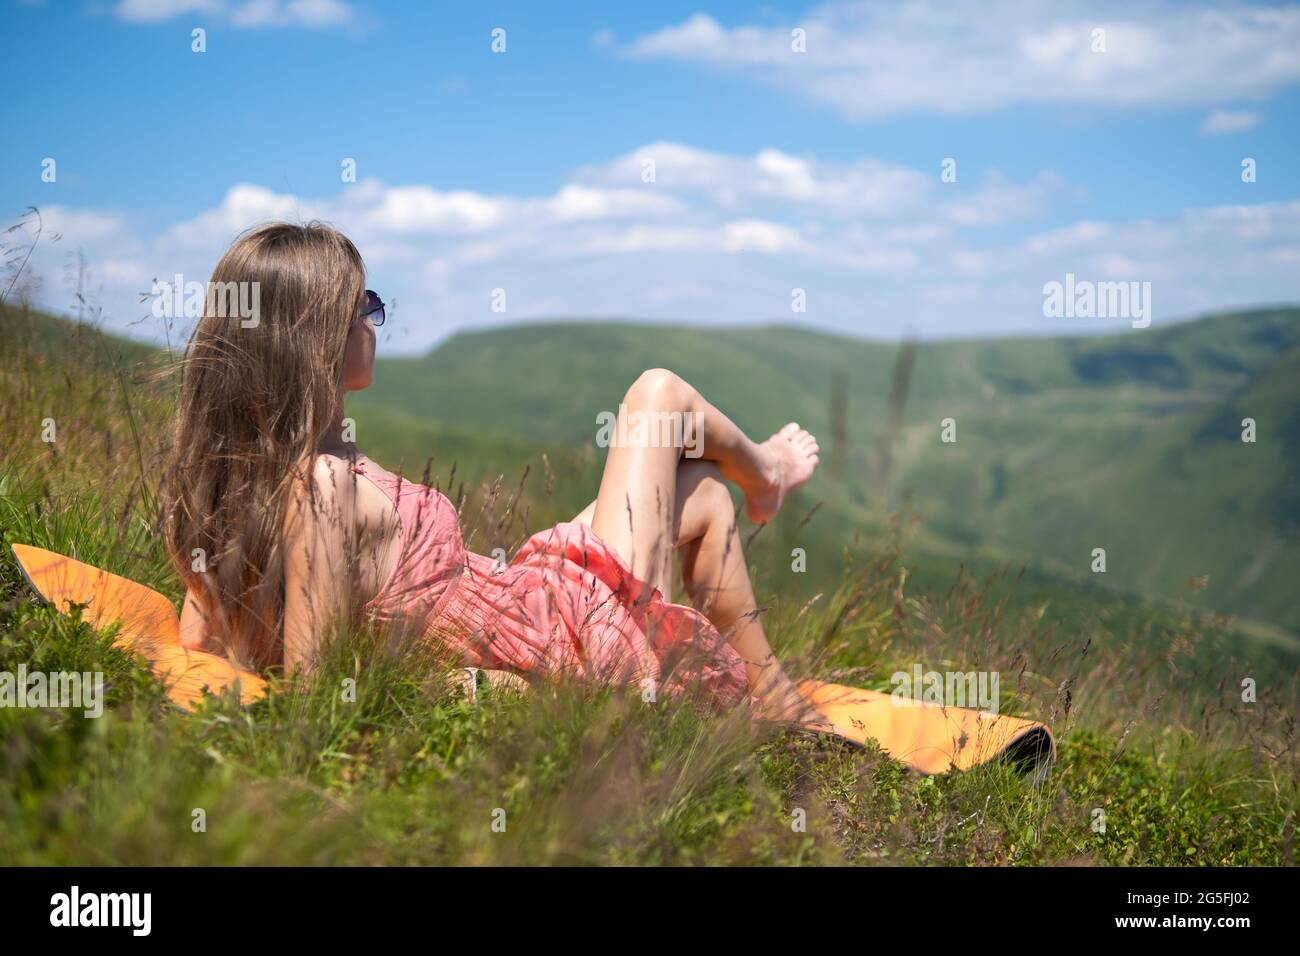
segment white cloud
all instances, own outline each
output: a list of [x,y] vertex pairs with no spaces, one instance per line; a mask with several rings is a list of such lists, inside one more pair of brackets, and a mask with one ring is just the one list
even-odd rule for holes
[[1033,181],[1025,183],[1010,182],[998,172],[992,171],[985,175],[981,187],[968,198],[959,197],[947,208],[947,216],[952,223],[963,226],[995,225],[1040,214],[1046,209],[1051,194],[1062,186],[1061,176],[1051,172],[1040,173]]
[[200,15],[226,19],[239,28],[289,27],[322,28],[354,26],[360,21],[355,9],[343,0],[121,0],[114,9],[116,17],[130,22],[153,23],[165,21],[184,15]]
[[497,227],[506,221],[510,204],[509,200],[464,191],[444,192],[425,186],[408,186],[386,190],[380,203],[364,215],[365,224],[376,229],[388,229],[400,234],[461,234],[478,232]]
[[324,208],[311,204],[303,204],[296,197],[277,194],[266,188],[250,184],[238,184],[229,190],[221,205],[190,220],[176,224],[164,233],[163,238],[166,248],[181,250],[197,249],[205,251],[211,248],[214,242],[228,242],[245,229],[258,223],[274,219],[314,219]]
[[1300,200],[1249,205],[1232,205],[1187,209],[1174,218],[1134,220],[1116,223],[1083,221],[996,248],[960,249],[954,253],[954,264],[968,280],[974,276],[990,287],[1014,280],[1022,287],[1063,277],[1067,271],[1091,280],[1121,279],[1153,282],[1160,315],[1167,317],[1202,307],[1201,296],[1208,293],[1213,305],[1225,307],[1264,301],[1294,301],[1300,298],[1300,283],[1275,254],[1300,242]]
[[[721,208],[744,208],[754,205],[788,209],[798,208],[830,215],[882,217],[899,214],[919,205],[931,189],[938,176],[868,158],[848,165],[822,163],[769,148],[748,157],[709,151],[671,142],[658,142],[647,145],[604,164],[584,167],[575,174],[578,181],[614,188],[639,187],[644,190],[683,194]],[[644,181],[652,171],[653,182]]]
[[1262,118],[1258,113],[1243,111],[1234,111],[1217,109],[1210,112],[1201,127],[1201,131],[1208,135],[1218,135],[1242,132],[1248,131],[1258,125]]
[[93,210],[79,210],[57,205],[40,208],[40,217],[46,238],[50,240],[60,237],[81,242],[95,242],[116,237],[124,227],[121,215]]
[[[1293,6],[1233,6],[1224,8],[1151,0],[1025,4],[1016,0],[965,0],[937,5],[922,0],[830,3],[780,25],[726,27],[704,13],[637,38],[621,49],[626,57],[700,63],[734,71],[761,83],[787,89],[829,105],[855,120],[913,111],[960,114],[1028,104],[1121,106],[1192,105],[1262,97],[1300,82],[1300,8]],[[806,32],[806,52],[793,52],[790,32],[797,27]],[[1104,52],[1094,52],[1095,30],[1104,30]]]
[[120,0],[114,11],[115,15],[122,19],[134,22],[158,22],[187,14],[214,14],[222,11],[224,4],[221,0]]
[[555,196],[543,201],[539,208],[544,216],[557,222],[570,222],[622,218],[637,215],[660,215],[674,212],[680,208],[677,201],[669,197],[634,189],[602,189],[572,184],[564,186]]
[[[1157,322],[1198,309],[1300,299],[1295,260],[1300,244],[1300,201],[1190,209],[1171,217],[1121,221],[1096,218],[1049,226],[1053,200],[1070,188],[1050,171],[1019,182],[995,171],[963,170],[959,183],[940,184],[938,167],[928,173],[871,159],[836,164],[768,149],[747,156],[706,151],[681,144],[654,143],[603,163],[581,167],[553,193],[536,196],[502,195],[366,180],[326,197],[298,197],[246,182],[232,187],[218,205],[160,230],[148,230],[111,211],[50,207],[46,214],[47,243],[32,263],[43,280],[43,301],[57,307],[67,303],[68,254],[81,249],[91,269],[92,286],[115,326],[142,333],[140,297],[154,276],[205,279],[233,237],[267,219],[325,220],[351,236],[366,259],[372,285],[398,304],[385,335],[398,335],[401,349],[422,349],[458,327],[549,317],[644,317],[711,322],[773,321],[804,322],[864,335],[1077,331],[1088,326],[1043,320],[1041,286],[1068,273],[1095,280],[1152,281]],[[806,289],[808,313],[790,312],[793,288]],[[656,182],[641,182],[642,156],[656,157]],[[507,289],[508,312],[491,312],[491,291]]]
[[796,231],[782,225],[761,220],[747,219],[728,223],[723,228],[722,248],[731,253],[739,253],[752,251],[770,255],[800,249],[804,244],[802,239]]
[[469,191],[444,192],[428,186],[381,187],[377,202],[361,212],[360,223],[366,230],[391,232],[408,235],[469,235],[505,229],[529,231],[565,223],[663,215],[679,210],[678,204],[668,196],[629,189],[604,189],[569,183],[552,196],[538,199],[485,195]]

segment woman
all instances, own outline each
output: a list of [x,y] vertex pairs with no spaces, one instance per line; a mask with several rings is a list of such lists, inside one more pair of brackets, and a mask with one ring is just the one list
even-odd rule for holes
[[[210,300],[183,361],[174,449],[165,484],[164,533],[169,553],[187,587],[181,625],[183,645],[223,651],[248,666],[282,666],[287,675],[310,666],[331,626],[365,617],[447,646],[465,662],[500,676],[566,675],[675,691],[698,686],[722,707],[747,700],[765,716],[833,731],[802,699],[772,654],[758,617],[726,481],[743,490],[751,520],[770,521],[787,493],[809,478],[818,462],[818,442],[794,422],[757,444],[686,382],[662,368],[645,372],[628,388],[619,415],[679,415],[702,425],[699,460],[684,460],[680,447],[610,447],[597,499],[571,521],[531,536],[508,566],[465,551],[454,506],[436,490],[402,480],[358,453],[344,437],[343,394],[370,385],[382,301],[365,287],[365,265],[351,241],[325,225],[270,224],[239,237],[216,266],[210,289],[257,289],[255,321],[228,316]],[[684,583],[699,611],[668,602],[673,553],[681,554]]]

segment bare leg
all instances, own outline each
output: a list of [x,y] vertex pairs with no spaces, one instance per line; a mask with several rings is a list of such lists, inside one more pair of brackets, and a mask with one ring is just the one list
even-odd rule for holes
[[819,724],[825,723],[806,703],[777,660],[766,637],[759,615],[743,550],[731,494],[716,463],[692,461],[683,463],[679,470],[679,507],[676,542],[681,554],[683,580],[693,604],[706,615],[746,663],[750,689],[763,702],[765,711],[771,718]]
[[[628,419],[636,416],[679,415],[699,424],[695,439],[700,458],[717,463],[722,475],[737,485],[744,493],[750,518],[761,523],[774,517],[787,492],[810,477],[819,460],[817,440],[792,422],[761,444],[753,442],[726,416],[703,398],[690,384],[665,369],[653,369],[643,373],[626,393],[619,414],[620,435]],[[666,590],[670,577],[677,467],[682,458],[682,448],[660,447],[646,441],[610,447],[590,526],[623,555],[638,576]]]
[[810,435],[791,425],[761,445],[750,441],[737,426],[676,375],[661,369],[643,373],[626,395],[620,417],[649,412],[698,414],[703,433],[696,436],[703,458],[716,464],[710,466],[696,461],[682,462],[681,448],[649,447],[646,441],[631,447],[610,447],[597,502],[578,516],[629,562],[634,574],[669,593],[671,584],[671,558],[675,547],[684,547],[684,575],[692,596],[746,661],[751,688],[772,718],[822,722],[804,703],[774,657],[756,613],[756,606],[724,477],[734,480],[744,491],[751,513],[770,517],[786,492],[809,476],[817,462],[817,445]]

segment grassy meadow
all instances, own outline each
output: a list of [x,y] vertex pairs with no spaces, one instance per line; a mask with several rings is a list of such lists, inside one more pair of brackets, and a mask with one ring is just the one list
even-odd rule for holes
[[[823,436],[825,468],[770,527],[746,530],[767,628],[792,673],[887,690],[891,672],[913,668],[999,671],[1003,711],[1049,722],[1060,746],[1057,767],[1038,787],[1001,765],[925,778],[883,755],[704,710],[683,699],[646,706],[632,692],[560,683],[468,701],[445,680],[446,664],[366,632],[337,647],[312,687],[276,684],[267,699],[249,707],[213,697],[195,714],[173,708],[147,668],[81,622],[35,600],[7,548],[18,541],[65,553],[182,597],[155,532],[157,483],[171,419],[171,392],[163,353],[10,304],[0,319],[0,670],[103,670],[108,684],[105,714],[0,707],[0,862],[19,864],[462,864],[1293,865],[1298,793],[1296,653],[1296,376],[1300,323],[1294,310],[1204,320],[1142,338],[925,344],[900,360],[899,349],[779,328],[731,336],[613,324],[534,327],[457,336],[426,358],[380,361],[374,389],[350,402],[363,450],[414,477],[426,466],[461,507],[469,546],[514,548],[527,534],[573,514],[594,496],[600,466],[590,429],[642,366],[673,366],[755,433],[795,419]],[[1291,443],[1233,444],[1240,417],[1252,414]],[[1106,579],[1086,569],[1095,541],[1108,548]],[[958,442],[940,445],[939,421],[956,418]],[[791,548],[807,549],[808,573],[791,573]],[[340,700],[344,679],[356,679],[357,701]],[[1257,682],[1257,701],[1242,702],[1244,678]]]

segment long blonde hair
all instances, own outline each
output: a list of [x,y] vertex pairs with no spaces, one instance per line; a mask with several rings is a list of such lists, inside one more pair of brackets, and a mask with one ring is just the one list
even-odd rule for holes
[[[206,304],[181,363],[177,415],[170,460],[164,479],[162,527],[166,548],[184,583],[198,596],[211,638],[231,657],[249,666],[265,667],[280,662],[283,652],[284,564],[281,542],[295,474],[310,474],[319,441],[332,424],[340,392],[348,335],[365,298],[365,267],[357,249],[344,235],[323,224],[272,223],[249,231],[232,244],[214,270]],[[256,322],[229,313],[210,291],[237,287],[217,284],[250,283],[255,292]]]

